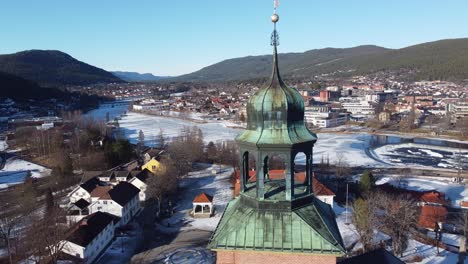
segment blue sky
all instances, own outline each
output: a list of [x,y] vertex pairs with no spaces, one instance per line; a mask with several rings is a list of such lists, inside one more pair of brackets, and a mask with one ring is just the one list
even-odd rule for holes
[[[30,49],[54,49],[63,51],[78,59],[107,70],[149,72],[159,75],[177,75],[194,71],[222,60],[237,57],[270,53],[269,39],[272,28],[269,18],[272,13],[273,0],[165,0],[1,0],[0,11],[0,55]],[[468,0],[397,0],[387,1],[365,0],[282,0],[278,12],[281,18],[278,27],[281,39],[280,52],[302,52],[307,50],[329,47],[349,47],[366,44],[374,44],[391,48],[398,48],[439,39],[468,37]]]

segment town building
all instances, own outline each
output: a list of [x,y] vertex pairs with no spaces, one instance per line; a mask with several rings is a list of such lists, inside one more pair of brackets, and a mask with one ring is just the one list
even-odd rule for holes
[[93,191],[92,198],[92,202],[89,208],[90,213],[98,212],[106,212],[121,218],[119,225],[124,225],[128,223],[137,213],[140,210],[139,195],[140,190],[133,185],[127,182],[121,182],[114,187],[110,189],[104,188],[97,188]]
[[348,120],[348,115],[349,114],[335,111],[329,106],[325,106],[321,105],[319,106],[311,106],[305,107],[304,117],[306,122],[309,124],[312,124],[317,127],[324,128],[334,127],[346,124]]
[[448,211],[445,207],[441,206],[433,205],[423,205],[421,209],[421,213],[418,220],[418,224],[419,226],[427,229],[433,231],[438,229],[442,229],[443,225],[446,221],[448,213]]
[[449,115],[452,117],[452,121],[455,122],[456,122],[456,120],[464,118],[468,118],[468,102],[455,102],[457,103],[453,103],[447,104],[446,109],[447,115]]
[[151,158],[147,163],[143,165],[141,169],[144,170],[146,169],[147,170],[154,174],[156,174],[157,170],[160,168],[161,164],[156,158]]
[[74,203],[81,199],[83,199],[89,202],[91,202],[91,193],[95,188],[99,186],[103,186],[108,185],[101,181],[100,181],[98,177],[94,177],[79,185],[72,190],[67,196],[67,199],[68,197],[70,203]]
[[340,98],[340,100],[345,100],[342,104],[343,109],[347,110],[346,111],[351,113],[353,117],[356,117],[361,116],[367,118],[369,118],[374,117],[375,113],[375,104],[370,102],[363,98]]
[[115,225],[119,220],[119,218],[107,213],[97,212],[92,214],[78,222],[74,227],[72,227],[63,243],[62,252],[82,260],[82,263],[93,263],[96,259],[111,242],[114,236]]
[[133,105],[133,110],[138,111],[158,111],[169,110],[170,106],[168,102],[166,101],[150,99],[145,99],[138,103]]
[[[279,18],[275,13],[271,18],[275,25],[272,40],[274,49],[272,75],[270,81],[251,97],[247,105],[247,129],[235,139],[240,149],[240,195],[229,202],[207,247],[217,252],[217,263],[231,264],[238,263],[336,263],[337,257],[344,254],[345,250],[332,208],[315,197],[312,182],[312,157],[313,147],[318,137],[308,130],[304,121],[304,102],[298,91],[285,85],[280,76],[278,64],[276,23]],[[306,155],[305,183],[296,182],[294,171],[294,157],[299,153]],[[270,160],[276,155],[283,157],[285,161],[284,177],[278,179],[270,178]],[[250,181],[250,169],[255,168],[255,181]],[[250,159],[256,159],[253,165]]]
[[131,174],[130,178],[128,180],[129,183],[133,185],[140,190],[139,195],[139,201],[141,202],[145,202],[147,198],[146,194],[147,186],[147,181],[150,177],[154,176],[149,170],[145,169],[141,171],[132,171]]

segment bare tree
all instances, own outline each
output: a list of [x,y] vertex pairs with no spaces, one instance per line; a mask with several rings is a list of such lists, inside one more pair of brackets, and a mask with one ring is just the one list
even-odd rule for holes
[[172,160],[176,161],[175,166],[177,176],[182,176],[189,172],[191,168],[193,162],[202,160],[204,156],[204,149],[203,136],[202,132],[199,128],[195,127],[184,127],[181,134],[170,143],[168,149],[169,154]]
[[12,264],[13,262],[13,253],[11,241],[16,236],[15,232],[21,223],[21,216],[16,214],[10,213],[4,213],[0,215],[0,237],[3,241],[7,248],[7,253],[9,257],[9,263]]
[[47,260],[53,263],[57,263],[62,250],[65,245],[64,241],[66,237],[66,230],[67,230],[64,219],[65,219],[65,213],[57,207],[55,209],[50,211],[41,219],[32,223],[27,232],[27,243],[29,251],[28,253],[41,261]]
[[459,256],[458,263],[464,263],[464,261],[466,254],[466,241],[468,230],[468,212],[464,210],[463,210],[458,217],[457,221],[461,228],[462,234],[462,238],[460,239],[459,250]]
[[411,197],[399,195],[382,195],[381,199],[374,197],[371,199],[385,212],[379,217],[379,221],[382,225],[382,230],[392,238],[392,246],[396,255],[402,256],[403,251],[406,249],[410,232],[415,227],[418,215],[418,211],[416,203]]
[[158,169],[154,176],[148,179],[148,186],[146,191],[148,197],[157,200],[158,208],[158,217],[160,213],[162,205],[177,189],[178,185],[178,178],[176,174],[176,169],[172,160],[165,159],[161,161],[161,165]]
[[157,141],[159,145],[160,148],[163,149],[165,148],[166,144],[164,135],[164,131],[161,127],[157,137]]

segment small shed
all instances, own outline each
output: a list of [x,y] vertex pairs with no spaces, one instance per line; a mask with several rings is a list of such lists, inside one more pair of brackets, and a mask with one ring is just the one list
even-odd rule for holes
[[210,218],[213,212],[213,196],[211,196],[203,192],[194,198],[193,202],[193,206],[192,213],[193,217],[198,218]]

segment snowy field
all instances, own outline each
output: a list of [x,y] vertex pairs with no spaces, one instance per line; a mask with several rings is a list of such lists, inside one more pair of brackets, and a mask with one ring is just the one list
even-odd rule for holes
[[[403,184],[403,188],[410,190],[421,191],[425,191],[436,190],[440,192],[445,193],[446,198],[450,198],[452,207],[460,207],[460,202],[464,200],[465,197],[468,197],[468,186],[452,182],[448,179],[444,181],[444,178],[434,178],[428,177],[424,178],[415,178],[411,177],[409,178],[405,178]],[[383,177],[376,182],[377,185],[388,183],[398,187],[399,178],[395,177]]]
[[39,165],[19,159],[15,157],[11,157],[6,160],[5,165],[0,171],[0,190],[16,184],[23,183],[30,171],[31,177],[38,178],[50,175],[50,169],[48,169]]
[[182,130],[184,126],[189,126],[191,127],[196,126],[202,130],[205,142],[213,141],[214,142],[226,140],[233,140],[240,130],[227,127],[226,123],[220,122],[197,123],[186,120],[141,114],[130,112],[119,121],[119,124],[125,136],[133,143],[137,143],[138,139],[139,131],[142,130],[145,136],[145,143],[148,145],[153,145],[162,128],[165,137],[170,138],[178,136]]
[[[197,126],[202,130],[205,142],[211,141],[215,142],[227,140],[234,140],[237,135],[243,130],[231,128],[232,123],[224,121],[214,121],[207,123],[197,123],[181,119],[153,116],[136,113],[128,113],[128,115],[123,117],[119,124],[125,136],[133,143],[137,143],[138,139],[139,131],[142,130],[145,136],[145,141],[149,146],[154,144],[157,136],[162,128],[165,137],[170,138],[178,135],[184,126]],[[340,158],[347,161],[350,165],[371,166],[385,166],[387,165],[370,157],[366,154],[366,150],[369,146],[370,135],[362,134],[336,134],[324,133],[318,135],[318,140],[314,148],[314,159],[317,164],[323,158],[325,162],[328,158],[330,163],[334,163]],[[303,155],[298,155],[297,160],[299,164],[306,162]]]
[[[170,233],[196,229],[210,231],[214,231],[221,217],[228,202],[232,199],[233,195],[232,185],[229,180],[233,171],[230,167],[214,165],[201,171],[189,173],[188,177],[181,181],[180,185],[183,191],[176,208],[176,213],[171,217],[163,220],[158,229],[164,232]],[[192,209],[192,202],[194,198],[203,192],[213,196],[214,210],[215,214],[210,218],[193,218],[188,214]]]

